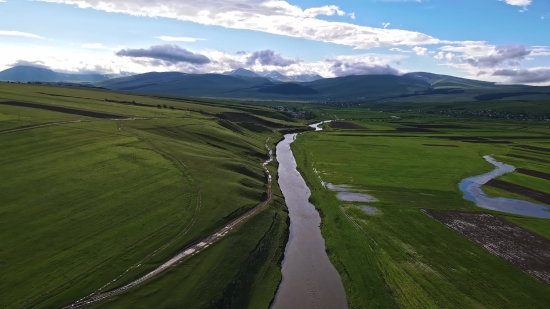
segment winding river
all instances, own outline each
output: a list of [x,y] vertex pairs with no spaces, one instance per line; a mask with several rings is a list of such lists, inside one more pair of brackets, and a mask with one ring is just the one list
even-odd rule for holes
[[460,190],[464,193],[464,198],[475,203],[479,206],[487,209],[532,217],[543,218],[550,219],[550,207],[542,204],[538,204],[526,201],[501,197],[494,198],[489,196],[482,190],[481,186],[485,184],[490,180],[511,172],[515,171],[515,167],[497,161],[490,156],[485,156],[484,159],[495,166],[496,169],[488,173],[464,179],[459,185]]
[[[299,308],[347,308],[346,294],[339,274],[331,263],[325,251],[325,243],[320,230],[321,219],[315,207],[308,200],[311,192],[297,169],[297,165],[290,146],[295,140],[298,134],[287,134],[277,146],[277,158],[279,162],[279,184],[288,207],[291,222],[289,239],[286,246],[284,259],[282,265],[282,281],[276,294],[272,308],[276,309]],[[322,130],[318,127],[322,123],[312,125],[317,131]]]

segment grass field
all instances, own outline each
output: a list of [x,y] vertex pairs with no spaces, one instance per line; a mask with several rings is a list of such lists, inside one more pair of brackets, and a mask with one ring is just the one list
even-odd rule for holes
[[[130,94],[97,89],[0,83],[0,173],[7,181],[0,182],[0,308],[61,308],[101,288],[102,293],[143,276],[188,246],[213,233],[266,199],[266,177],[261,165],[267,158],[265,143],[273,150],[282,133],[305,129],[304,125],[286,114],[248,102]],[[550,221],[487,211],[465,200],[457,185],[462,179],[492,170],[494,166],[482,159],[485,154],[518,168],[550,174],[550,123],[542,121],[443,116],[436,111],[458,107],[516,112],[528,108],[538,115],[547,112],[548,106],[536,101],[526,105],[501,100],[487,105],[378,103],[348,108],[286,103],[313,111],[319,119],[344,119],[337,125],[324,124],[325,131],[301,133],[292,148],[299,167],[312,192],[311,200],[323,217],[321,228],[330,258],[342,277],[350,308],[546,308],[550,300],[550,287],[423,213],[422,209],[489,213],[550,240]],[[282,193],[274,180],[272,202],[213,245],[141,285],[89,308],[268,308],[281,279],[280,266],[288,236],[289,218]],[[321,184],[319,177],[325,182],[350,186],[352,191],[371,195],[378,200],[367,205],[378,209],[374,216],[359,207],[368,204],[343,202]],[[40,109],[1,104],[5,102],[26,102],[124,116],[125,120],[108,120]],[[550,180],[518,172],[504,175],[498,179],[550,194]],[[489,195],[531,200],[528,196],[484,186]],[[277,160],[268,165],[271,175],[277,180]]]
[[[518,152],[514,144],[492,143],[498,141],[539,146],[548,138],[548,123],[487,120],[456,121],[440,117],[416,118],[416,124],[432,125],[432,132],[397,131],[401,127],[411,127],[400,121],[375,121],[379,115],[367,111],[363,114],[355,113],[356,124],[366,127],[369,131],[331,129],[325,126],[328,131],[302,134],[292,146],[299,166],[313,193],[311,199],[323,216],[322,231],[331,260],[341,274],[351,308],[545,308],[550,300],[550,286],[526,274],[423,213],[421,209],[487,212],[462,198],[458,183],[464,178],[481,174],[495,168],[481,157],[492,153],[497,160],[520,167],[548,172],[549,164],[507,157],[508,153]],[[343,203],[336,198],[336,193],[323,187],[314,168],[323,181],[339,185],[351,185],[353,192],[365,192],[379,200],[368,205],[378,209],[376,216],[369,214],[357,207],[366,203]],[[495,212],[489,212],[545,237],[550,238],[550,220],[527,218]],[[503,176],[509,181],[535,188],[548,190],[548,180],[533,179],[514,173]],[[337,109],[326,114],[335,114],[343,112]]]
[[[3,247],[0,251],[0,308],[53,308],[67,305],[93,292],[117,277],[105,290],[115,288],[152,270],[189,244],[216,231],[265,199],[265,176],[261,166],[267,157],[264,143],[269,136],[273,143],[279,136],[269,125],[284,128],[301,127],[287,116],[267,108],[255,107],[232,102],[209,101],[195,102],[185,99],[149,97],[97,90],[36,85],[0,84],[0,132],[0,173],[7,180],[0,183],[0,243]],[[115,307],[135,308],[137,304],[147,307],[167,301],[166,295],[176,290],[188,290],[188,295],[170,299],[166,306],[181,306],[193,303],[195,308],[212,307],[211,301],[228,302],[253,307],[268,307],[280,279],[279,266],[286,238],[287,220],[284,203],[279,194],[265,209],[234,230],[223,240],[159,277],[119,297],[125,303]],[[23,101],[140,118],[133,120],[103,120],[31,108],[2,105],[1,101]],[[223,118],[223,113],[252,114],[243,120],[231,121]],[[210,283],[206,290],[196,282]],[[274,162],[271,172],[277,176]],[[200,290],[202,300],[195,297]],[[142,302],[145,295],[149,302]]]

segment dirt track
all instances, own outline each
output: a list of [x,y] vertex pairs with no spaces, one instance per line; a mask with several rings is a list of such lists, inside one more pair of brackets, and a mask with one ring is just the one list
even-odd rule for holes
[[423,210],[423,212],[466,237],[470,240],[480,245],[491,253],[511,263],[526,273],[550,285],[550,241],[534,233],[521,228],[509,222],[491,215],[482,213],[474,213],[451,211],[445,211]]
[[123,286],[107,292],[93,295],[79,300],[68,306],[63,307],[62,309],[79,308],[90,305],[122,293],[158,275],[170,267],[175,265],[186,258],[197,254],[227,234],[232,228],[253,215],[269,203],[272,198],[272,177],[267,167],[267,166],[273,159],[272,151],[267,144],[269,137],[266,141],[266,147],[269,153],[269,159],[263,163],[263,167],[268,176],[268,184],[267,182],[268,195],[267,199],[240,217],[234,220],[223,228],[211,235],[206,237],[182,250],[175,256],[154,270],[144,276],[133,281]]

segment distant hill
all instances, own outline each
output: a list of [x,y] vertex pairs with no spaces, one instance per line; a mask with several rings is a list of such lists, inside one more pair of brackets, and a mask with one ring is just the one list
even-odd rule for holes
[[224,75],[234,76],[249,77],[261,77],[260,75],[252,71],[241,68],[232,71],[224,73]]
[[277,71],[266,71],[262,72],[255,72],[261,76],[272,79],[273,80],[284,82],[309,82],[318,80],[323,79],[323,77],[317,74],[308,74],[296,75],[292,76],[284,75],[281,73]]
[[55,72],[49,69],[29,66],[17,66],[0,72],[0,80],[4,81],[21,82],[97,82],[111,78],[107,75],[97,74],[68,74]]
[[359,75],[331,78],[324,78],[315,75],[287,76],[275,71],[261,73],[263,76],[246,69],[240,69],[222,74],[187,74],[179,72],[156,72],[113,78],[115,75],[89,74],[69,74],[57,72],[48,69],[28,66],[17,66],[0,73],[0,81],[59,83],[102,87],[108,89],[146,93],[172,95],[250,99],[263,99],[300,100],[324,102],[358,102],[365,101],[388,102],[437,102],[515,100],[550,100],[550,87],[539,87],[520,85],[506,85],[423,72],[415,72],[402,75]]
[[301,74],[303,75],[287,76],[287,77],[290,81],[303,82],[310,82],[324,79],[323,77],[317,74]]
[[400,76],[392,75],[361,75],[331,78],[323,78],[308,82],[278,82],[273,77],[281,77],[275,72],[264,72],[264,77],[254,76],[244,69],[234,71],[230,74],[186,74],[174,72],[160,73],[149,73],[122,78],[107,80],[94,84],[108,89],[163,94],[210,97],[273,99],[288,99],[326,101],[372,101],[439,102],[462,101],[486,101],[504,99],[550,99],[550,87],[537,87],[517,85],[503,85],[423,72],[411,73]]
[[320,93],[318,91],[309,87],[298,84],[290,83],[284,83],[282,84],[260,88],[258,91],[262,93],[267,93],[285,95],[315,95]]

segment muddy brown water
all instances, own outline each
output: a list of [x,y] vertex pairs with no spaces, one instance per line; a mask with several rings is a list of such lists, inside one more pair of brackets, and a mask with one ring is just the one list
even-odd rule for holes
[[331,263],[325,251],[325,243],[320,230],[321,219],[315,207],[308,200],[311,193],[297,169],[296,161],[290,148],[291,143],[295,140],[297,134],[286,134],[284,140],[277,145],[277,158],[279,162],[279,184],[288,207],[291,224],[289,240],[286,246],[284,259],[282,263],[282,281],[276,294],[272,308],[276,309],[299,308],[347,308],[346,294],[339,274]]

